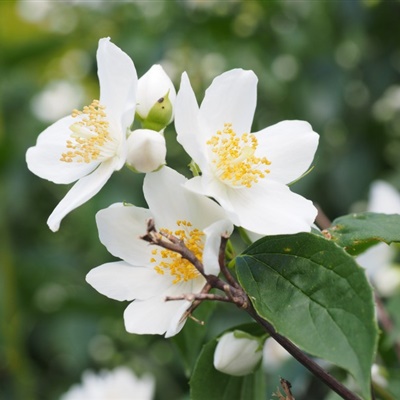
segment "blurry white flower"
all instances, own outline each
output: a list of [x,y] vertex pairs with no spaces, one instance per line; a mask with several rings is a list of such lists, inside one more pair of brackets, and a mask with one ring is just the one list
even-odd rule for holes
[[173,84],[171,80],[164,70],[160,65],[154,65],[139,79],[138,86],[136,113],[137,117],[141,122],[143,128],[159,131],[165,128],[173,120],[173,109],[176,96],[176,92]]
[[281,367],[282,364],[291,357],[290,353],[289,353],[277,342],[271,338],[266,340],[263,349],[263,368],[266,370],[275,370]]
[[51,230],[57,231],[62,219],[71,211],[84,203],[100,191],[115,170],[121,169],[126,160],[126,134],[133,121],[136,102],[137,75],[133,62],[128,56],[107,38],[100,39],[97,53],[98,71],[100,86],[100,100],[94,100],[90,106],[84,107],[82,111],[73,111],[72,115],[62,118],[49,127],[39,135],[36,146],[29,148],[26,155],[28,167],[32,172],[40,177],[56,183],[68,184],[77,181],[51,214],[47,222]]
[[[375,245],[357,257],[357,263],[366,269],[367,274],[381,295],[389,295],[400,286],[400,268],[391,266],[397,252],[394,244],[390,246],[384,243],[380,243]],[[368,211],[372,212],[388,214],[400,214],[400,194],[393,186],[383,181],[378,180],[371,184],[369,196]]]
[[84,372],[82,378],[82,383],[72,386],[66,393],[61,396],[60,400],[151,400],[154,396],[155,383],[153,377],[146,375],[140,378],[136,377],[132,371],[125,367],[119,367],[112,371],[102,371],[98,374],[88,371]]
[[181,239],[203,264],[206,274],[218,274],[219,270],[218,256],[221,234],[232,232],[233,228],[224,211],[218,204],[204,196],[196,194],[184,188],[186,178],[168,167],[163,167],[159,171],[147,174],[144,179],[143,190],[149,209],[117,204],[98,212],[96,216],[100,239],[110,253],[124,260],[105,264],[91,270],[86,277],[87,282],[102,294],[120,301],[132,301],[123,313],[127,332],[139,334],[163,334],[167,337],[178,334],[185,322],[184,314],[192,303],[185,300],[165,301],[165,296],[178,296],[184,294],[199,293],[207,281],[192,264],[177,253],[151,244],[139,238],[146,233],[148,219],[153,218],[157,229],[170,233]]
[[226,333],[218,339],[218,343],[215,350],[213,363],[216,369],[224,373],[235,376],[243,376],[254,372],[262,357],[262,347],[260,344],[260,339],[240,331],[235,331]]
[[72,109],[73,109],[75,105],[81,102],[83,97],[83,90],[79,85],[73,84],[67,81],[53,81],[46,86],[46,88],[32,99],[31,106],[33,112],[37,118],[47,123],[52,122],[62,117]]
[[253,72],[236,69],[222,74],[215,79],[207,90],[203,102],[199,108],[187,75],[183,74],[175,106],[175,125],[179,141],[203,173],[187,182],[186,186],[195,192],[215,198],[228,213],[234,224],[257,233],[267,235],[309,231],[317,213],[316,209],[310,201],[290,191],[287,185],[302,176],[307,170],[312,162],[319,138],[308,123],[303,121],[284,121],[255,133],[250,133],[252,121],[256,105],[256,94],[257,78]]

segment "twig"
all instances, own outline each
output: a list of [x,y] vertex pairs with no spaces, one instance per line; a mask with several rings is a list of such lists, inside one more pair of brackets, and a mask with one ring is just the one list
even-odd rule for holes
[[155,227],[153,218],[148,220],[147,233],[139,238],[146,241],[151,244],[155,244],[160,246],[168,250],[174,251],[179,254],[185,259],[189,261],[199,272],[201,274],[206,278],[203,265],[192,252],[188,249],[183,241],[168,233],[163,231],[158,232]]
[[331,222],[324,212],[318,204],[314,204],[318,211],[318,213],[315,222],[318,227],[322,230],[324,230],[330,227],[331,226]]
[[230,298],[227,297],[214,294],[206,293],[201,293],[193,294],[195,293],[190,293],[188,294],[184,294],[176,296],[167,296],[165,297],[165,301],[169,301],[186,300],[191,302],[195,301],[195,300],[200,302],[206,300],[218,301],[225,302],[232,302]]
[[221,238],[221,242],[219,252],[219,263],[220,269],[222,273],[225,277],[228,283],[232,286],[236,288],[237,288],[241,287],[239,285],[233,277],[229,269],[226,265],[225,258],[225,252],[228,239],[228,237],[222,234]]

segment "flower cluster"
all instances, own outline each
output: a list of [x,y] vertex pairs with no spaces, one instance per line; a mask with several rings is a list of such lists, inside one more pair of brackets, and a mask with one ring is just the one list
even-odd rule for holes
[[[178,297],[190,293],[203,293],[210,275],[218,276],[221,236],[228,237],[236,225],[255,235],[289,234],[310,230],[317,212],[311,201],[291,191],[288,185],[302,177],[310,167],[318,144],[318,136],[306,121],[284,121],[256,132],[250,131],[256,106],[257,77],[253,72],[240,69],[230,70],[215,78],[207,90],[199,107],[187,74],[183,73],[178,93],[160,65],[155,65],[138,80],[132,59],[107,38],[99,40],[97,56],[100,97],[89,105],[56,122],[40,134],[36,145],[28,150],[26,157],[29,169],[38,176],[56,183],[75,183],[47,220],[50,230],[57,231],[61,221],[66,215],[98,193],[113,173],[125,165],[136,172],[145,173],[143,190],[149,209],[120,203],[98,212],[96,218],[100,239],[110,253],[122,260],[101,265],[89,272],[86,281],[102,294],[120,301],[131,301],[124,314],[126,330],[133,333],[175,335],[183,326],[194,300]],[[191,168],[195,176],[188,179],[165,165],[166,151],[164,129],[173,119],[179,142],[192,159]],[[164,239],[175,238],[202,264],[202,271],[173,250],[146,243],[143,239],[151,219]],[[165,301],[165,297],[175,297],[174,301]],[[134,121],[141,128],[133,129]]]

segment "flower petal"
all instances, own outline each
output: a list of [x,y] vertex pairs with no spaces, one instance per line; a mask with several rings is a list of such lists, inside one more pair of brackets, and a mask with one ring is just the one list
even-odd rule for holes
[[64,184],[71,183],[86,175],[95,169],[99,164],[99,162],[93,162],[89,163],[81,162],[60,162],[61,154],[67,151],[66,143],[72,133],[70,126],[76,122],[70,115],[57,121],[42,132],[38,137],[36,146],[29,148],[26,154],[26,160],[29,170],[38,176],[58,184]]
[[132,124],[134,116],[136,104],[136,95],[138,78],[134,64],[130,57],[118,47],[110,41],[110,38],[101,38],[99,42],[97,53],[98,73],[100,88],[100,103],[106,106],[106,113],[120,123],[121,127],[124,132]]
[[219,253],[222,235],[226,236],[230,236],[233,230],[233,226],[231,222],[227,220],[222,220],[216,222],[205,229],[204,232],[206,236],[206,240],[204,249],[203,254],[203,261],[204,269],[206,274],[211,274],[218,275],[220,269],[218,260],[219,258]]
[[214,177],[213,175],[204,174],[201,176],[192,178],[185,183],[185,188],[198,194],[201,194],[215,198],[219,203],[226,213],[233,224],[239,225],[239,220],[236,215],[235,210],[230,202],[228,193],[229,189],[227,185],[223,184]]
[[138,334],[164,334],[169,329],[171,322],[176,316],[178,314],[182,315],[184,311],[182,308],[187,309],[191,303],[183,300],[171,301],[167,301],[161,296],[156,297],[141,301],[140,300],[136,300],[127,307],[124,313],[125,328],[128,332]]
[[93,269],[86,275],[86,281],[100,293],[110,298],[121,301],[128,300],[130,301],[135,299],[144,300],[153,297],[163,291],[172,284],[162,276],[157,274],[152,268],[133,266],[123,261],[118,262],[113,262],[104,264]]
[[313,160],[318,145],[319,135],[313,131],[311,125],[304,121],[283,121],[253,134],[258,138],[258,147],[255,156],[265,156],[271,163],[269,170],[268,178],[286,184],[294,181],[307,171]]
[[90,174],[78,180],[61,201],[54,210],[47,221],[49,228],[54,232],[58,230],[62,219],[71,211],[78,207],[97,194],[111,176],[114,170],[114,163],[111,161],[100,163],[99,167]]
[[177,310],[175,314],[171,320],[167,330],[164,337],[168,338],[174,336],[180,332],[186,322],[188,316],[184,316],[184,315],[192,303],[188,301],[182,301],[181,305]]
[[202,121],[206,121],[207,130],[203,138],[206,141],[219,130],[223,129],[225,123],[231,123],[233,130],[239,134],[250,132],[253,118],[256,106],[257,92],[257,78],[253,71],[248,71],[240,69],[233,69],[222,74],[215,78],[209,87],[206,91],[204,99],[200,107],[200,117]]
[[237,215],[239,221],[239,225],[253,232],[265,235],[288,234],[303,232],[307,232],[311,230],[311,226],[316,216],[317,211],[312,202],[297,194],[290,191],[288,187],[273,181],[269,181],[264,185],[258,184],[251,188],[237,189],[233,189],[229,190],[229,199]]
[[180,88],[177,95],[175,103],[175,118],[174,122],[177,135],[178,142],[183,146],[185,150],[197,164],[201,167],[205,164],[205,150],[206,144],[204,140],[199,140],[201,137],[201,132],[198,119],[199,113],[199,109],[196,98],[188,77],[186,73],[182,73]]
[[131,265],[145,266],[150,265],[151,252],[152,248],[148,243],[138,237],[145,234],[147,230],[147,220],[153,217],[150,211],[146,209],[120,203],[116,203],[105,209],[99,211],[96,215],[96,220],[98,228],[100,240],[111,254],[124,260]]
[[226,218],[226,213],[217,203],[206,197],[192,192],[183,186],[187,179],[169,167],[164,167],[160,170],[146,175],[144,181],[143,189],[146,200],[155,217],[156,227],[163,228],[175,229],[177,220],[183,220],[190,221],[194,227],[202,230],[216,221]]

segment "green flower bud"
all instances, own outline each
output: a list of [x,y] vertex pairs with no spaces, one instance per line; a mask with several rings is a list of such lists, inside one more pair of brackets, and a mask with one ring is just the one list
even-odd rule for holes
[[144,129],[149,129],[157,131],[163,130],[173,119],[173,109],[176,96],[176,92],[171,80],[160,65],[154,65],[138,81],[137,101],[136,112],[136,119],[140,121]]
[[146,118],[142,120],[142,127],[145,129],[149,129],[159,131],[163,129],[168,125],[172,118],[173,112],[173,106],[170,100],[168,91],[164,96],[158,99],[150,110]]

